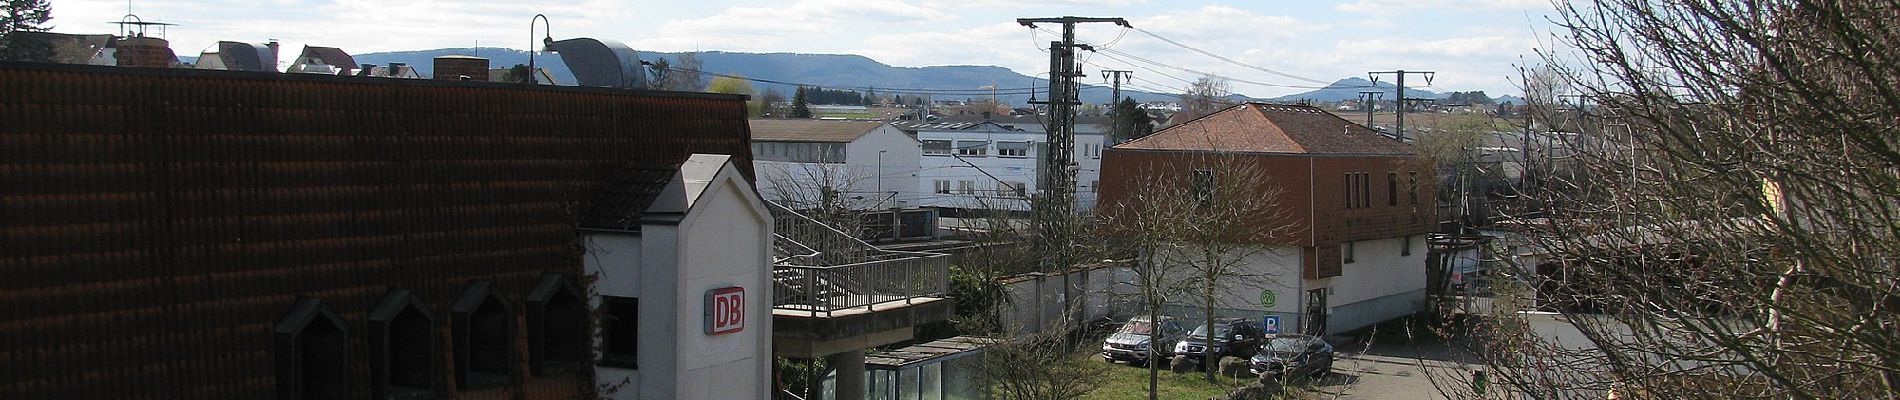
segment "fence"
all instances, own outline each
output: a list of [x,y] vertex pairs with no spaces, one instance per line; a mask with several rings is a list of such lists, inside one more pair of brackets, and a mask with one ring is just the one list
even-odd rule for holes
[[834,312],[863,307],[869,310],[879,303],[898,302],[908,305],[919,297],[942,297],[948,290],[949,272],[946,254],[882,250],[808,217],[768,201],[776,222],[777,252],[773,275],[775,308],[809,312],[813,316],[830,316]]

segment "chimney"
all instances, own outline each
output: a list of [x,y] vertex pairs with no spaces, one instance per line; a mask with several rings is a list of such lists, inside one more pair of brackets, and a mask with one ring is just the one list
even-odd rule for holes
[[388,65],[387,77],[394,78],[398,78],[402,76],[402,71],[407,67],[407,63],[393,62]]
[[278,68],[280,57],[280,42],[276,39],[269,39],[266,45],[270,53],[268,61],[270,63],[265,67],[274,72],[282,72]]
[[377,66],[374,64],[360,64],[361,68],[357,72],[356,76],[371,76],[373,69]]
[[488,81],[488,74],[490,63],[489,59],[477,57],[456,55],[434,57],[434,65],[433,78],[437,80],[463,80]]
[[118,66],[125,67],[158,68],[171,68],[176,61],[175,53],[170,49],[168,41],[158,38],[141,36],[122,38],[118,40],[114,54]]

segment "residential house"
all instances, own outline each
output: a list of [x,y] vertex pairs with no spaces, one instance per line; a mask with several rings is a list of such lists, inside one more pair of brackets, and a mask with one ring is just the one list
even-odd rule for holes
[[264,72],[277,72],[279,42],[273,40],[265,44],[258,44],[228,41],[221,41],[201,53],[195,64],[197,69]]
[[359,67],[351,55],[339,48],[311,46],[306,45],[299,56],[295,59],[286,72],[295,73],[305,73],[331,75],[351,75]]
[[[1283,218],[1258,217],[1245,223],[1272,224],[1275,233],[1254,241],[1242,268],[1267,280],[1223,289],[1221,315],[1255,318],[1277,316],[1283,329],[1325,334],[1344,332],[1425,309],[1427,236],[1434,224],[1433,173],[1431,162],[1420,157],[1412,146],[1314,107],[1245,103],[1110,148],[1105,154],[1100,213],[1125,212],[1151,179],[1200,187],[1212,185],[1243,170],[1265,178],[1244,184],[1259,195],[1278,190],[1276,209],[1287,210]],[[1177,304],[1176,311],[1193,316],[1199,305]]]
[[881,209],[919,206],[919,142],[913,137],[889,123],[874,121],[820,120],[812,119],[754,119],[749,121],[752,137],[751,146],[758,175],[757,189],[767,199],[795,209],[817,208],[829,201],[836,205],[852,209]]

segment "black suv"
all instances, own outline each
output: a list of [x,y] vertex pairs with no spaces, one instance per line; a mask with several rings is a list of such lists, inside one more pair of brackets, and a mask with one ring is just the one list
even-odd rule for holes
[[1241,318],[1220,318],[1214,320],[1213,343],[1209,344],[1209,326],[1202,325],[1190,333],[1188,337],[1175,346],[1174,354],[1187,356],[1189,360],[1203,367],[1210,362],[1218,362],[1220,357],[1227,356],[1245,357],[1253,355],[1264,338],[1264,331],[1259,322]]

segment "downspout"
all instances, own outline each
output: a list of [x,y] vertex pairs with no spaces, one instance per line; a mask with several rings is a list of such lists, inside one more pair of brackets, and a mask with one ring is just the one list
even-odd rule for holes
[[[1317,261],[1319,249],[1317,239],[1316,201],[1317,197],[1317,191],[1315,157],[1309,154],[1308,158],[1309,186],[1309,217],[1308,221],[1309,243],[1315,250],[1312,260],[1316,276],[1318,267]],[[1304,268],[1307,261],[1304,252],[1302,250],[1299,277],[1296,284],[1295,303],[1295,315],[1298,316],[1299,326],[1303,329],[1308,322],[1305,314],[1305,302],[1307,294],[1304,288]]]

